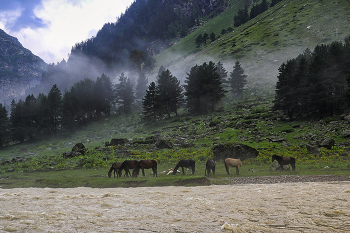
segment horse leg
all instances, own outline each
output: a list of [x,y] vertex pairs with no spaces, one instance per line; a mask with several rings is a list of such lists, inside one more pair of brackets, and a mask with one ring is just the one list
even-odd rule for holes
[[213,175],[215,175],[215,167],[212,168]]
[[144,177],[145,175],[144,168],[142,168],[142,173]]
[[236,174],[239,175],[239,166],[236,166]]
[[195,166],[193,166],[192,168],[191,166],[192,174],[196,173],[195,172]]
[[184,168],[185,167],[182,167],[183,175],[185,175]]
[[225,166],[227,174],[230,175],[229,171],[229,167],[225,162]]

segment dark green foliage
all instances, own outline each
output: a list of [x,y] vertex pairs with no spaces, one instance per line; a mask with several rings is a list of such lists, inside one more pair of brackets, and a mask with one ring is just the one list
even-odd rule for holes
[[7,115],[7,111],[5,107],[0,103],[0,150],[3,146],[5,141],[6,141],[9,128],[9,120]]
[[146,93],[147,86],[148,82],[148,77],[147,79],[145,75],[142,71],[141,74],[140,73],[138,80],[137,78],[136,93],[136,98],[141,100],[144,96]]
[[254,18],[268,9],[268,5],[266,0],[264,0],[260,3],[262,4],[257,4],[252,7],[250,14],[250,19],[253,19]]
[[142,104],[143,104],[143,119],[149,121],[153,121],[151,122],[155,123],[161,111],[161,107],[159,104],[159,96],[158,89],[155,83],[153,82],[151,82],[148,88],[148,90],[146,90],[146,95],[144,96]]
[[211,42],[214,42],[216,40],[216,36],[214,32],[211,32],[209,37],[210,37]]
[[298,116],[313,116],[322,118],[342,113],[346,106],[346,93],[348,84],[347,81],[347,76],[349,72],[349,56],[347,55],[350,51],[346,44],[339,42],[333,42],[330,44],[316,46],[313,53],[307,50],[296,58],[288,61],[280,66],[279,70],[278,81],[276,85],[276,92],[274,104],[274,109],[282,110],[291,118]]
[[121,113],[125,113],[127,114],[131,112],[131,109],[135,99],[133,91],[133,86],[131,82],[130,78],[126,77],[123,72],[119,78],[119,84],[116,85],[116,101],[118,108],[121,112]]
[[278,3],[282,1],[283,0],[272,0],[270,6],[271,7],[272,7]]
[[199,48],[203,42],[203,37],[201,33],[196,39],[195,43],[197,48]]
[[177,111],[180,106],[183,102],[183,90],[180,84],[180,81],[174,76],[173,76],[169,70],[165,70],[159,75],[157,80],[158,84],[159,102],[159,103],[162,107],[163,113],[170,117],[170,113],[174,112],[177,116]]
[[249,21],[249,17],[247,8],[243,9],[241,9],[239,10],[237,15],[235,16],[234,17],[234,25],[235,27],[239,27],[241,25]]
[[55,84],[50,91],[48,95],[49,106],[49,110],[51,122],[52,132],[56,133],[56,132],[58,129],[60,122],[59,122],[61,114],[61,106],[62,96],[61,92],[58,88],[56,84]]
[[243,98],[243,91],[245,86],[247,82],[246,79],[247,75],[244,75],[244,71],[239,62],[240,61],[236,61],[234,68],[233,66],[233,70],[230,74],[230,77],[228,81],[229,85],[231,88],[231,92],[234,97],[234,98],[241,99]]
[[191,68],[190,72],[186,78],[184,88],[185,86],[185,94],[187,103],[186,107],[190,112],[195,113],[204,113],[208,112],[213,111],[215,106],[225,95],[225,91],[223,87],[222,80],[220,76],[217,72],[217,68],[214,63],[210,61],[209,63],[204,63],[199,66],[197,65]]

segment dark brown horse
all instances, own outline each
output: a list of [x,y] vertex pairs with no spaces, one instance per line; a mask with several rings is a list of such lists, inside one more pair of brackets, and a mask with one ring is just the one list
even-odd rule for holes
[[228,175],[230,174],[229,172],[229,168],[230,166],[235,167],[236,167],[236,174],[239,175],[240,166],[242,166],[242,163],[240,159],[226,158],[224,161],[225,167]]
[[190,159],[188,160],[180,160],[177,165],[176,165],[174,169],[173,174],[174,175],[176,174],[179,167],[183,168],[182,169],[183,175],[185,175],[184,168],[184,167],[188,168],[190,167],[192,171],[192,174],[194,174],[195,170],[195,161]]
[[139,175],[139,171],[141,168],[142,172],[142,175],[145,176],[144,168],[145,169],[152,169],[153,173],[153,177],[156,176],[157,178],[157,162],[154,160],[142,160],[138,162],[138,163],[133,171],[132,175],[133,177],[137,177]]
[[215,167],[216,165],[214,160],[209,160],[206,162],[205,177],[208,173],[208,177],[210,174],[211,169],[213,173],[214,176],[215,174]]
[[114,170],[114,178],[116,177],[115,175],[117,172],[117,177],[121,177],[121,173],[122,169],[121,171],[120,168],[122,164],[122,162],[118,162],[120,163],[113,163],[108,173],[108,177],[111,178],[112,171]]
[[280,166],[282,171],[283,171],[283,166],[286,165],[290,164],[292,166],[292,170],[295,171],[295,158],[293,157],[284,157],[276,155],[273,155],[272,157],[272,161],[273,163],[276,159],[277,161],[278,162]]
[[138,163],[138,161],[136,160],[125,160],[122,164],[120,168],[121,172],[123,170],[125,170],[125,175],[127,178],[130,174],[131,177],[130,169],[134,169]]

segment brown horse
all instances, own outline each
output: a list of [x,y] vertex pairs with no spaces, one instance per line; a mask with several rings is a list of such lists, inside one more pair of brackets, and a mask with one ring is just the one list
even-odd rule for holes
[[136,160],[125,160],[122,164],[120,168],[119,167],[120,171],[125,170],[125,175],[127,178],[130,174],[131,177],[130,169],[134,169],[138,163],[138,161]]
[[122,164],[122,162],[118,162],[120,163],[113,163],[108,173],[108,177],[111,178],[112,171],[114,170],[114,177],[115,179],[115,175],[117,172],[117,177],[121,177],[121,173],[122,169],[121,171],[120,168]]
[[295,171],[295,158],[293,157],[284,157],[276,155],[273,155],[272,157],[272,161],[273,163],[276,159],[277,160],[280,166],[282,171],[283,171],[283,166],[286,165],[290,164],[292,166],[292,170]]
[[195,171],[195,161],[190,159],[187,160],[180,160],[177,165],[176,165],[174,169],[173,174],[174,175],[176,174],[179,167],[183,168],[182,169],[183,175],[185,175],[184,168],[184,167],[188,168],[191,167],[192,173],[193,175]]
[[153,173],[153,177],[156,176],[157,178],[157,162],[154,160],[142,160],[138,162],[134,170],[133,171],[132,175],[133,177],[137,177],[139,175],[139,171],[141,168],[142,172],[142,175],[145,176],[144,168],[145,169],[152,169]]
[[208,173],[208,177],[210,174],[211,169],[213,173],[214,176],[215,174],[215,167],[216,165],[214,160],[209,160],[206,162],[205,177]]
[[242,164],[241,160],[240,159],[226,158],[224,161],[225,167],[228,175],[230,174],[229,171],[229,166],[234,167],[236,167],[236,174],[239,175],[239,171],[240,167]]

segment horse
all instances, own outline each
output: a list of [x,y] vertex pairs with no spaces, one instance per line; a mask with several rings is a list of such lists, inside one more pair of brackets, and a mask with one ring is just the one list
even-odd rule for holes
[[128,169],[134,169],[138,163],[138,161],[136,160],[125,160],[122,164],[120,168],[120,171],[125,170],[125,176],[128,177],[130,175],[131,176],[130,170]]
[[188,160],[180,160],[177,165],[176,165],[174,169],[173,174],[174,175],[176,174],[179,167],[183,168],[182,169],[183,175],[185,175],[184,168],[184,167],[189,168],[190,166],[192,170],[192,174],[194,174],[195,170],[195,161],[190,159]]
[[242,164],[242,163],[240,159],[226,158],[224,161],[225,166],[227,174],[230,175],[229,170],[229,166],[234,167],[236,167],[236,174],[239,175],[239,171],[240,167]]
[[117,172],[117,177],[121,177],[121,172],[120,168],[122,164],[122,162],[118,162],[120,163],[113,163],[108,173],[108,177],[111,178],[112,171],[114,170],[114,177],[115,179],[115,175]]
[[292,170],[295,171],[295,158],[293,157],[284,157],[276,155],[273,155],[272,157],[272,161],[273,163],[276,159],[277,160],[280,166],[282,171],[283,171],[283,166],[286,165],[290,164],[292,166]]
[[157,178],[157,162],[154,160],[142,160],[138,162],[134,170],[133,169],[132,177],[137,177],[139,174],[139,170],[142,169],[142,175],[145,176],[144,168],[145,169],[149,169],[151,168],[153,172],[153,177],[156,176]]
[[205,177],[208,173],[208,177],[210,174],[211,169],[213,173],[214,176],[215,174],[215,167],[216,165],[214,160],[209,160],[206,162]]

